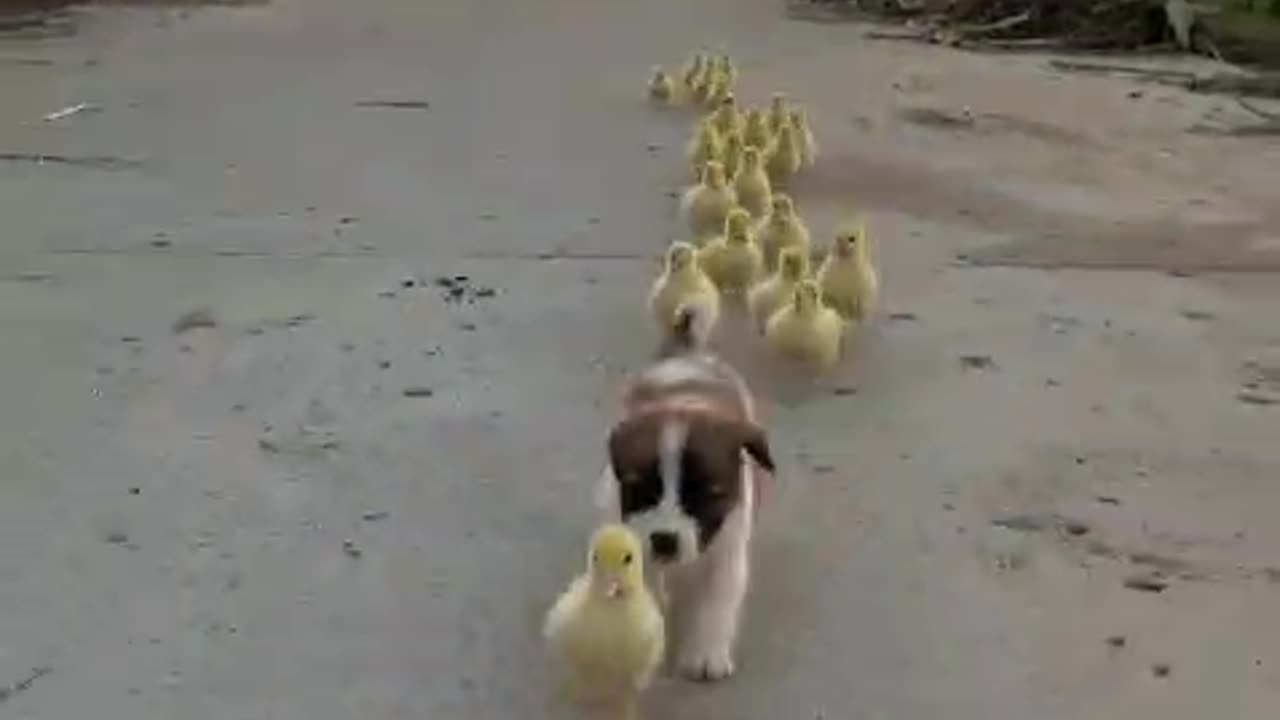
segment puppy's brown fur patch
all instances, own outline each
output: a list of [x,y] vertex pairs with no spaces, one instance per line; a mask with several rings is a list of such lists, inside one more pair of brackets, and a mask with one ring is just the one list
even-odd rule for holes
[[637,408],[634,412],[614,429],[609,438],[609,452],[615,475],[624,483],[661,462],[661,429],[671,422],[683,422],[689,430],[684,449],[695,455],[718,496],[736,503],[741,491],[739,479],[743,449],[763,469],[771,473],[775,468],[765,433],[759,426],[744,419],[720,411],[708,403],[653,401]]

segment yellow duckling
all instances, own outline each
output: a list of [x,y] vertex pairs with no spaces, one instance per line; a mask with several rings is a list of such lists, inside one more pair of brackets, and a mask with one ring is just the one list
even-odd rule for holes
[[787,112],[789,107],[786,93],[776,92],[771,95],[766,118],[768,129],[771,134],[776,135],[784,125],[788,124],[788,116]]
[[739,205],[745,209],[754,217],[759,218],[771,210],[771,187],[761,159],[761,151],[755,147],[746,147],[742,152],[742,162],[733,184]]
[[707,119],[722,136],[731,133],[741,133],[743,128],[743,120],[737,108],[736,99],[732,93],[728,93],[720,100],[719,104]]
[[608,717],[635,718],[640,693],[648,687],[662,660],[665,648],[665,622],[656,600],[646,587],[643,576],[643,547],[634,533],[622,524],[607,524],[592,534],[586,572],[574,580],[548,611],[542,632],[558,664],[566,694],[580,709],[607,713]]
[[767,270],[772,271],[776,268],[780,253],[787,248],[797,248],[808,258],[810,254],[810,234],[804,222],[795,210],[792,198],[784,193],[775,193],[772,197],[770,214],[760,222],[756,230],[756,236],[764,256]]
[[693,83],[691,97],[693,104],[706,106],[714,92],[719,92],[716,88],[718,83],[718,75],[714,70],[712,63],[709,59],[705,59],[701,70]]
[[705,164],[700,182],[686,190],[681,201],[681,213],[690,231],[695,244],[702,244],[708,238],[719,234],[725,226],[725,218],[736,205],[736,193],[727,183],[723,167],[718,161],[710,161]]
[[648,97],[653,104],[662,105],[668,105],[673,101],[675,94],[675,88],[671,78],[662,68],[654,66],[648,88]]
[[870,318],[877,305],[879,286],[878,273],[871,261],[868,249],[868,237],[864,225],[860,225],[858,229],[844,228],[839,231],[817,274],[817,279],[823,294],[824,302],[846,319],[863,324]]
[[750,108],[745,114],[744,118],[743,141],[745,145],[758,148],[764,150],[770,147],[773,141],[773,134],[769,128],[768,121],[763,111],[757,108]]
[[788,121],[792,127],[797,139],[802,166],[807,167],[812,166],[816,160],[817,150],[817,144],[805,110],[799,107],[794,107],[788,111]]
[[714,76],[708,90],[706,101],[706,107],[711,110],[716,109],[733,93],[718,71],[714,71]]
[[788,121],[781,126],[776,136],[775,141],[770,149],[765,169],[773,186],[778,187],[786,187],[790,180],[799,170],[801,166],[801,150],[795,130]]
[[751,234],[751,219],[748,213],[740,208],[734,208],[728,213],[724,225],[724,234],[710,241],[698,251],[698,260],[703,269],[720,290],[725,295],[744,296],[760,279],[764,274],[763,258]]
[[793,289],[790,301],[777,310],[767,322],[765,333],[766,341],[777,354],[791,360],[825,369],[835,364],[839,357],[843,321],[839,314],[821,302],[819,287],[815,281],[807,279],[802,281]]
[[791,300],[795,288],[809,273],[809,259],[807,254],[795,246],[783,250],[780,256],[777,269],[773,274],[752,288],[748,296],[748,307],[752,321],[758,331],[763,332],[769,320],[779,307]]
[[731,90],[736,86],[736,82],[738,78],[738,71],[736,66],[730,55],[726,52],[721,51],[717,58],[717,69],[725,81],[727,87]]
[[687,159],[696,177],[700,177],[705,164],[709,161],[720,159],[723,153],[722,140],[711,124],[705,120],[699,122],[695,127],[694,133],[687,143],[685,151]]
[[676,241],[669,246],[666,255],[664,272],[653,282],[648,299],[649,306],[660,332],[665,335],[671,332],[678,319],[677,314],[682,308],[694,307],[698,309],[697,318],[705,327],[695,329],[698,336],[708,335],[717,321],[720,303],[717,288],[697,262],[696,249],[691,243]]
[[741,135],[735,131],[722,136],[721,152],[719,158],[725,170],[726,177],[735,178],[741,168],[743,153]]
[[682,67],[680,74],[680,81],[683,92],[688,97],[692,97],[695,87],[702,78],[707,58],[703,52],[693,52]]

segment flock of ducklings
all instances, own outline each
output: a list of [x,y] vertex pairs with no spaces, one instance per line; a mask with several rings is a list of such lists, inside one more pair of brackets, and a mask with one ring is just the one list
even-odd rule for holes
[[670,333],[685,307],[698,306],[712,327],[719,317],[722,297],[746,302],[752,327],[780,357],[813,367],[828,368],[839,360],[843,336],[869,320],[875,309],[879,290],[878,273],[869,256],[865,224],[840,228],[816,272],[811,271],[811,236],[788,190],[792,180],[816,163],[818,149],[804,109],[780,93],[773,93],[767,106],[740,109],[734,93],[739,72],[728,53],[693,52],[676,77],[656,66],[647,88],[650,101],[659,107],[683,107],[702,112],[684,149],[694,181],[681,196],[680,212],[688,228],[689,240],[675,240],[666,251],[664,272],[655,280],[648,301],[661,332]]

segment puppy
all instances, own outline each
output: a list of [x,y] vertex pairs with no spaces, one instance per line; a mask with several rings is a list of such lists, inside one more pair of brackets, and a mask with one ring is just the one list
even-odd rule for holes
[[660,598],[682,623],[672,643],[677,671],[694,680],[714,681],[732,676],[739,621],[750,573],[749,553],[758,491],[775,469],[765,432],[756,422],[753,398],[741,374],[706,349],[712,324],[698,318],[699,306],[683,307],[652,365],[629,380],[623,392],[623,415],[608,437],[609,462],[602,475],[599,500],[606,514],[631,526],[645,542]]

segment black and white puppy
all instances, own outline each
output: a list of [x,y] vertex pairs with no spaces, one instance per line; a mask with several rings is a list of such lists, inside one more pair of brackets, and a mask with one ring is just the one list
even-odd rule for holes
[[757,423],[753,398],[741,374],[706,349],[707,327],[699,327],[696,308],[687,308],[653,364],[629,380],[623,394],[623,416],[608,436],[609,463],[602,476],[600,502],[610,517],[627,523],[646,543],[660,597],[680,622],[669,624],[675,632],[672,642],[677,670],[690,679],[717,680],[732,676],[739,622],[750,573],[750,545],[759,490],[775,470],[765,432]]

